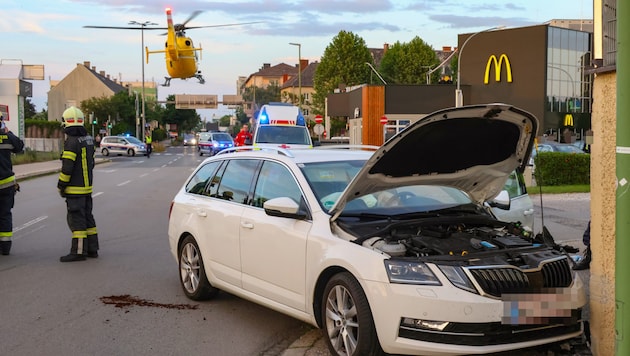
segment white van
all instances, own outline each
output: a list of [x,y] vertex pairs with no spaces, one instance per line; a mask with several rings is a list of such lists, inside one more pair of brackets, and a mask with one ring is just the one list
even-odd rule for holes
[[313,146],[310,134],[306,125],[306,121],[299,107],[286,103],[279,103],[276,102],[263,105],[259,112],[254,123],[253,146],[260,148],[271,147],[275,148],[279,147],[287,149],[300,148],[312,148]]

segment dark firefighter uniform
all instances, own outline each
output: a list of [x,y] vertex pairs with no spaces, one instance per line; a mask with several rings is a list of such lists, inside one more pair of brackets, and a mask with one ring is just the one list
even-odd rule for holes
[[0,114],[1,127],[0,128],[0,254],[5,255],[9,255],[12,242],[12,232],[13,228],[12,221],[12,209],[14,206],[14,200],[15,194],[19,188],[18,187],[13,170],[11,158],[11,153],[17,153],[22,152],[24,145],[23,141],[7,129]]
[[66,139],[61,159],[62,165],[57,187],[61,196],[66,199],[67,209],[67,222],[72,234],[72,241],[70,253],[60,258],[61,262],[83,261],[88,257],[98,257],[99,246],[96,225],[92,212],[92,190],[94,159],[94,139],[89,135],[83,125],[84,121],[84,114],[74,106],[64,110],[63,117],[65,127]]

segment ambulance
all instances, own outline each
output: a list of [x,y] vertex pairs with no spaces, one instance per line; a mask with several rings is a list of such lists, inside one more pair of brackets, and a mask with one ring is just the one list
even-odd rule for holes
[[254,122],[253,146],[259,148],[277,147],[289,149],[313,148],[313,143],[309,131],[306,125],[306,121],[299,107],[286,103],[273,102],[268,104],[263,105],[259,111]]

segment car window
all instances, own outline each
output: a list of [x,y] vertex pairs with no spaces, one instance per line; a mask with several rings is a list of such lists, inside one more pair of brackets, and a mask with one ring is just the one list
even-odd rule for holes
[[208,141],[210,139],[211,135],[210,133],[203,133],[199,135],[199,140],[202,141]]
[[216,171],[218,167],[221,162],[215,161],[207,164],[200,168],[190,180],[187,184],[185,188],[186,192],[193,194],[201,194],[206,195],[205,188],[207,184],[209,179],[214,176]]
[[302,193],[291,172],[284,166],[276,162],[266,161],[262,167],[256,185],[252,205],[258,207],[263,207],[264,202],[270,199],[281,197],[288,197],[295,201],[298,205],[302,203]]
[[216,196],[221,199],[232,201],[244,204],[249,203],[247,201],[250,189],[256,169],[259,163],[259,160],[253,160],[235,159],[229,161],[222,175]]
[[341,194],[346,188],[349,183],[356,175],[365,163],[365,161],[359,160],[354,161],[320,162],[305,164],[301,166],[302,171],[322,207],[325,211],[329,211]]
[[142,142],[136,138],[134,137],[127,137],[126,140],[131,143],[138,144],[142,144]]
[[513,171],[509,176],[504,187],[504,189],[508,192],[510,199],[526,194],[526,188],[524,184],[524,179],[518,179],[517,172]]

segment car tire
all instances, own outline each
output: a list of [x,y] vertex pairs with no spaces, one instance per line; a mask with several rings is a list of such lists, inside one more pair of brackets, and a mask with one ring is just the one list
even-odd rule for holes
[[199,151],[199,156],[203,156],[203,152],[201,151]]
[[353,355],[380,356],[385,355],[379,344],[370,307],[365,294],[358,281],[349,272],[344,272],[334,275],[328,282],[324,290],[321,303],[321,317],[323,321],[323,331],[325,340],[330,352],[334,355]]
[[178,252],[178,257],[180,273],[180,282],[184,292],[188,298],[199,301],[211,299],[217,295],[219,290],[211,285],[207,279],[204,265],[200,250],[196,241],[192,236],[187,236],[182,242]]
[[103,148],[101,152],[103,156],[109,156],[109,150],[107,148]]
[[135,156],[135,152],[136,154],[135,150],[131,149],[128,149],[127,154],[127,155],[132,157]]

